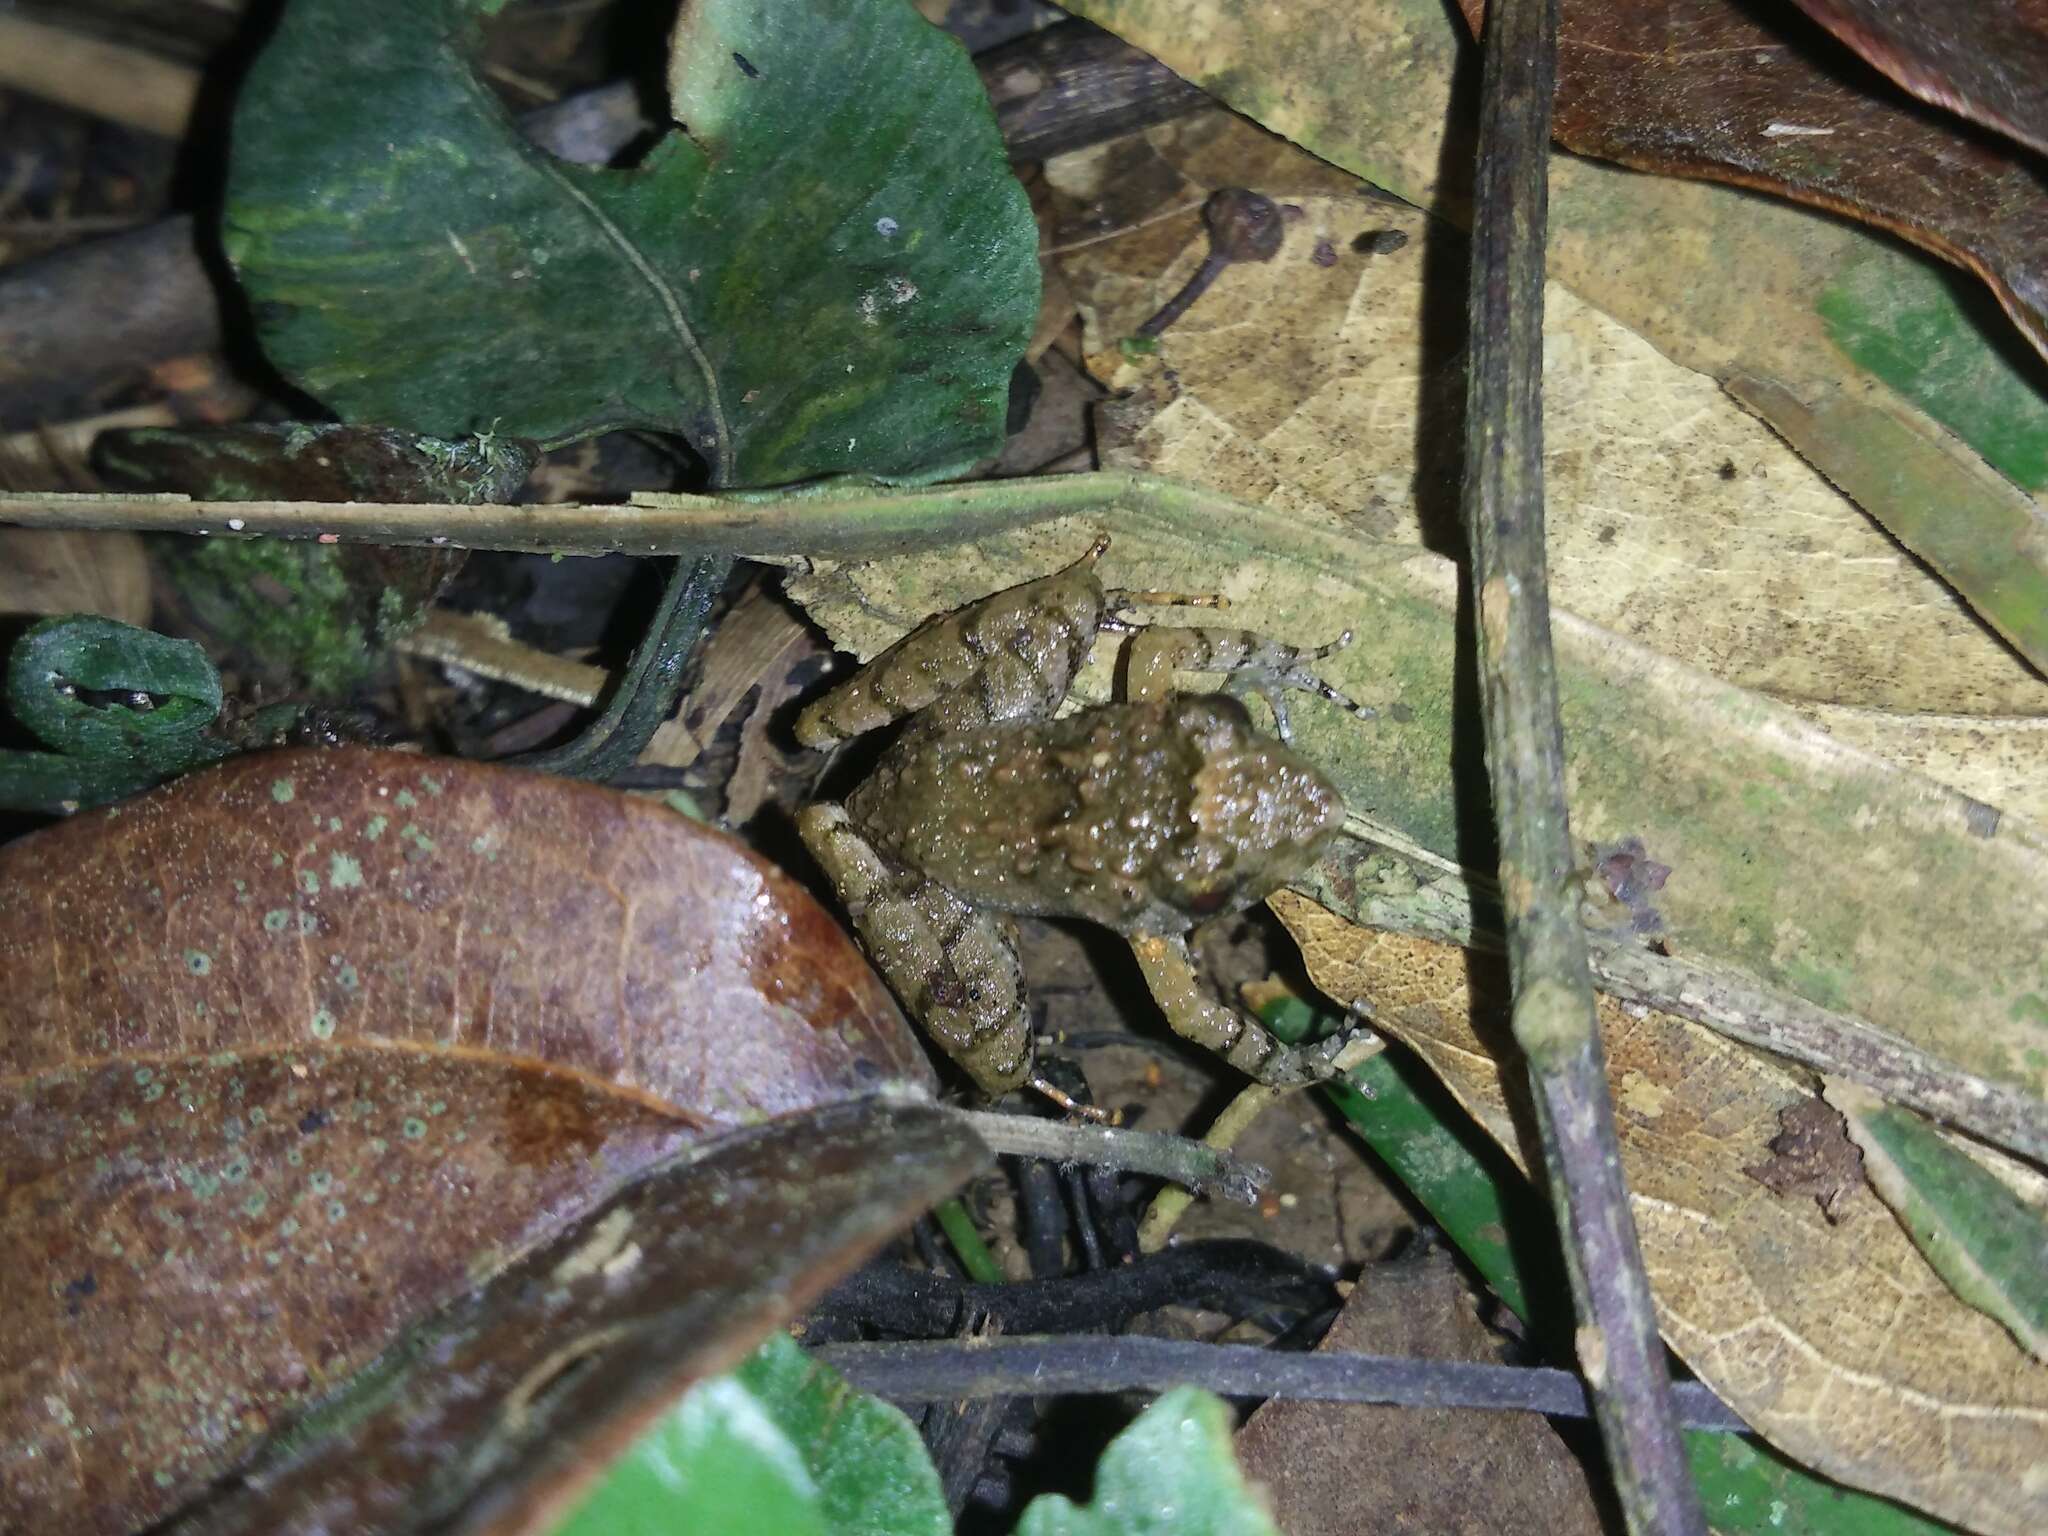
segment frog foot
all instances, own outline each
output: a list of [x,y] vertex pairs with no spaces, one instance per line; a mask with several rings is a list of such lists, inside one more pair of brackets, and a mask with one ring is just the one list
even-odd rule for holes
[[1329,1080],[1340,1075],[1355,1063],[1343,1059],[1355,1044],[1378,1041],[1370,1030],[1356,1029],[1342,1032],[1308,1045],[1294,1046],[1278,1045],[1252,1073],[1261,1084],[1276,1087],[1302,1086]]

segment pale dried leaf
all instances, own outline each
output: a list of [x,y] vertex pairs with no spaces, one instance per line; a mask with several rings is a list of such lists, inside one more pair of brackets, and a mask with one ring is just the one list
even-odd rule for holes
[[[1546,293],[1546,481],[1553,599],[1582,617],[1734,682],[1803,706],[1855,709],[1858,744],[1997,805],[2048,818],[2048,688],[1880,528],[1706,376],[1669,361],[1634,333],[1553,282]],[[1090,366],[1132,398],[1116,406],[1105,441],[1116,460],[1383,538],[1454,548],[1462,362],[1443,292],[1446,271],[1462,259],[1462,237],[1426,215],[1330,188],[1338,173],[1240,120],[1221,115],[1148,131],[1150,206],[1120,206],[1134,232],[1081,245],[1060,259],[1085,314]],[[1262,176],[1249,184],[1300,211],[1273,262],[1235,267],[1161,337],[1156,354],[1126,360],[1118,346],[1200,263],[1209,242],[1187,207],[1221,176]],[[1401,250],[1366,255],[1353,243],[1380,230],[1407,236]],[[1095,161],[1059,172],[1064,184],[1086,193]],[[1970,750],[1941,750],[1959,727]]]
[[[1960,1302],[1927,1267],[1867,1185],[1844,1193],[1832,1221],[1807,1194],[1776,1195],[1749,1170],[1768,1163],[1782,1113],[1812,1097],[1802,1077],[1682,1019],[1601,1000],[1601,1019],[1625,1171],[1664,1335],[1701,1376],[1780,1448],[1835,1478],[1893,1496],[1982,1531],[2022,1536],[2048,1523],[2048,1369],[2027,1355],[1996,1322]],[[1284,892],[1273,904],[1301,945],[1313,979],[1334,998],[1371,998],[1377,1025],[1421,1054],[1468,1111],[1527,1168],[1534,1142],[1520,1063],[1509,1038],[1502,966],[1429,941],[1362,930],[1300,897]]]
[[[1549,171],[1550,276],[1676,362],[1715,377],[1932,563],[1974,584],[1993,613],[2048,565],[2047,469],[2038,448],[2048,415],[2031,359],[2016,366],[1957,302],[1944,269],[1893,242],[1826,215],[1711,184],[1640,175],[1594,161],[1554,155]],[[1461,219],[1470,144],[1445,142],[1473,119],[1452,93],[1467,41],[1456,18],[1436,0],[1300,0],[1284,9],[1195,0],[1167,7],[1144,0],[1074,0],[1072,5],[1251,117],[1415,204]],[[2010,611],[2038,634],[2038,617],[2016,603]],[[1462,270],[1444,279],[1461,296]]]
[[0,528],[0,616],[95,613],[140,627],[148,624],[151,609],[150,570],[142,539],[135,533]]

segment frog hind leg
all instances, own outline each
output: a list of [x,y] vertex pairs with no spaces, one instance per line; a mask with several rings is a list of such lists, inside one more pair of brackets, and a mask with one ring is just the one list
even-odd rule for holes
[[1054,574],[994,593],[953,613],[933,617],[799,713],[795,734],[805,747],[825,748],[920,711],[934,711],[942,728],[982,725],[1010,719],[1050,716],[1065,697],[1075,672],[1088,656],[1105,611],[1105,594],[1092,569],[1104,543],[1100,541],[1077,562]]
[[1273,711],[1276,732],[1284,742],[1292,740],[1284,690],[1312,693],[1362,719],[1374,719],[1377,711],[1357,703],[1322,679],[1312,666],[1351,644],[1352,634],[1347,630],[1331,643],[1317,648],[1297,648],[1255,631],[1212,626],[1155,626],[1137,627],[1128,652],[1127,694],[1132,700],[1162,698],[1173,692],[1173,675],[1177,670],[1224,675],[1226,692],[1259,694]]
[[900,865],[866,841],[839,804],[821,803],[808,806],[798,815],[799,836],[831,879],[872,961],[910,1012],[986,1094],[995,1098],[1027,1082],[1033,1067],[1032,1038],[1019,960],[1001,918],[969,906],[945,886]]
[[1180,936],[1139,935],[1129,941],[1154,998],[1177,1034],[1211,1051],[1260,1082],[1279,1087],[1320,1081],[1336,1074],[1334,1058],[1347,1042],[1342,1036],[1307,1047],[1287,1046],[1256,1022],[1211,997],[1197,975],[1184,939]]

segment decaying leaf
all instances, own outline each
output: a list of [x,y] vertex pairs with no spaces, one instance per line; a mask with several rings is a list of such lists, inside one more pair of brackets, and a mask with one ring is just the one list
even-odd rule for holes
[[16,1256],[0,1318],[0,1526],[60,1511],[67,1530],[121,1532],[158,1518],[298,1407],[350,1377],[423,1311],[443,1303],[688,1142],[896,1082],[929,1086],[929,1066],[887,994],[829,916],[792,881],[732,840],[644,800],[529,774],[395,753],[346,750],[244,756],[143,798],[26,836],[0,850],[0,1107],[9,1125],[0,1242]]
[[379,1536],[432,1531],[447,1536],[544,1536],[688,1382],[723,1370],[986,1161],[986,1151],[960,1121],[931,1105],[886,1098],[827,1104],[679,1152],[579,1224],[413,1330],[389,1354],[171,1528],[179,1536]]
[[[1837,1479],[1896,1497],[1977,1530],[2022,1536],[2048,1522],[2048,1483],[2041,1476],[2048,1439],[2048,1372],[1991,1319],[1963,1304],[1919,1258],[1896,1222],[1867,1188],[1846,1193],[1832,1223],[1805,1192],[1779,1195],[1746,1170],[1768,1162],[1782,1113],[1811,1096],[1798,1076],[1693,1024],[1602,999],[1601,1017],[1626,1177],[1665,1336],[1689,1364],[1775,1445]],[[1273,903],[1302,947],[1313,979],[1332,996],[1370,998],[1378,1025],[1417,1051],[1494,1138],[1527,1166],[1536,1143],[1524,1100],[1524,1075],[1508,1032],[1503,968],[1448,946],[1360,929],[1290,892]]]
[[[208,538],[158,541],[158,563],[188,629],[200,633],[238,668],[281,691],[337,697],[375,673],[387,645],[410,629],[463,563],[464,551],[296,541]],[[103,433],[94,441],[94,467],[108,486],[232,500],[365,501],[483,503],[511,501],[539,458],[531,441],[493,436],[450,441],[390,428],[317,423],[247,423],[205,430],[122,429]]]
[[[1101,438],[1108,456],[1326,524],[1398,541],[1456,547],[1456,452],[1463,374],[1456,315],[1445,315],[1440,275],[1463,260],[1463,239],[1436,219],[1362,196],[1363,186],[1228,114],[1208,114],[1047,166],[1068,210],[1054,240],[1076,242],[1059,260],[1083,310],[1090,366],[1129,397],[1109,409]],[[1854,731],[1856,743],[1992,803],[2048,820],[2048,687],[1870,519],[1706,377],[1670,362],[1625,328],[1554,283],[1546,296],[1546,485],[1553,599],[1576,615]],[[1244,184],[1297,211],[1275,260],[1235,266],[1145,353],[1126,359],[1119,344],[1207,254],[1195,207],[1210,187]],[[1114,208],[1125,235],[1078,236],[1106,188],[1136,182]],[[1391,232],[1406,239],[1397,250],[1374,252],[1371,240]]]
[[205,429],[124,428],[102,433],[95,439],[93,461],[100,478],[112,487],[174,492],[210,499],[488,503],[510,501],[540,458],[532,441],[494,435],[448,440],[382,426],[361,427],[329,423],[248,423]]
[[1876,67],[1918,97],[1992,127],[2048,154],[2048,11],[2035,0],[1953,0],[1941,6],[1919,5],[1910,0],[1796,0],[1800,7]]
[[[2037,494],[2048,485],[2048,400],[2035,359],[2010,355],[1999,319],[1985,332],[1940,266],[1843,221],[1706,183],[1643,176],[1591,161],[1554,156],[1550,172],[1550,276],[1674,361],[1715,378],[1944,577],[2038,664],[2048,658],[2048,522]],[[1473,114],[1451,105],[1464,40],[1438,0],[1299,0],[1283,10],[1198,0],[1166,8],[1145,0],[1075,0],[1072,5],[1277,132],[1416,204],[1458,219],[1470,144],[1445,143]],[[1445,282],[1462,293],[1461,273]]]
[[[1365,1523],[1360,1511],[1371,1509],[1384,1528],[1428,1531],[1434,1536],[1479,1536],[1508,1530],[1591,1536],[1603,1529],[1584,1468],[1549,1423],[1536,1414],[1274,1400],[1259,1407],[1236,1436],[1236,1448],[1248,1476],[1270,1489],[1276,1522],[1290,1536],[1353,1536]],[[1478,1317],[1470,1287],[1450,1254],[1441,1250],[1405,1260],[1368,1265],[1318,1348],[1401,1358],[1501,1363],[1509,1353],[1502,1337]]]
[[[1890,82],[1782,7],[1766,21],[1732,0],[1562,0],[1554,137],[1567,148],[1650,171],[1718,179],[1799,199],[1889,230],[1982,277],[2034,348],[2048,354],[2048,201],[2029,155],[1905,98]],[[1476,34],[1485,0],[1458,0]],[[1953,52],[1991,46],[1991,38],[1958,35]]]
[[611,428],[640,427],[688,436],[720,485],[776,483],[836,471],[910,473],[973,460],[1000,442],[1010,373],[1032,330],[1039,295],[1033,224],[978,77],[957,45],[900,0],[692,0],[675,31],[670,63],[670,105],[681,124],[628,171],[571,166],[529,145],[482,87],[466,54],[484,0],[296,0],[242,87],[225,221],[227,249],[253,301],[266,355],[342,418],[451,434],[495,430],[556,442]]

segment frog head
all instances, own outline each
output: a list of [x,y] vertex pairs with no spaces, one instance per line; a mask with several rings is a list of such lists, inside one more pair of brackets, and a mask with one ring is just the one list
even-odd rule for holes
[[1155,888],[1161,897],[1195,919],[1250,906],[1304,872],[1322,854],[1341,826],[1345,811],[1341,793],[1312,764],[1293,750],[1255,731],[1243,704],[1224,695],[1183,696],[1174,702],[1177,729],[1198,757],[1188,778],[1187,817],[1194,830],[1174,858],[1162,860]]

